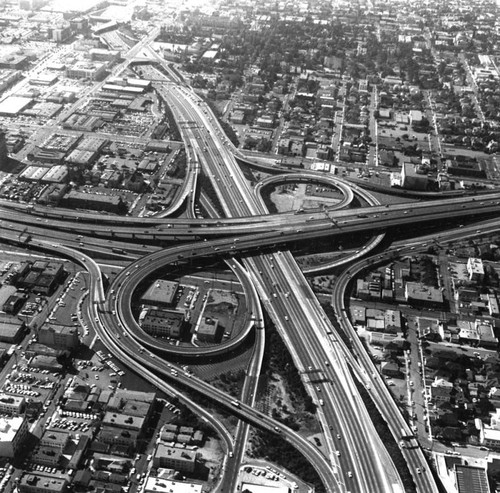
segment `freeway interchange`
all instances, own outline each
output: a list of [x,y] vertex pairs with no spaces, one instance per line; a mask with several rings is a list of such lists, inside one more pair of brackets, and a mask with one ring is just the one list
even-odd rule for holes
[[[165,391],[176,394],[218,430],[234,460],[228,459],[226,490],[235,488],[234,472],[242,459],[249,424],[274,432],[294,446],[313,464],[329,492],[403,492],[401,478],[376,432],[358,391],[358,384],[369,385],[372,397],[397,440],[400,431],[406,424],[346,318],[342,316],[344,294],[351,274],[341,276],[335,286],[334,303],[342,329],[350,334],[354,352],[344,344],[319,303],[287,245],[300,240],[370,232],[379,235],[394,226],[439,220],[455,220],[459,209],[461,217],[494,214],[499,212],[500,194],[384,206],[370,202],[370,195],[362,195],[368,206],[355,209],[344,209],[361,190],[340,179],[328,178],[327,182],[343,191],[344,199],[336,208],[314,212],[269,215],[264,204],[248,185],[220,127],[208,108],[190,89],[172,82],[151,66],[151,77],[158,93],[172,109],[178,120],[195,123],[180,127],[190,161],[187,184],[178,203],[190,199],[192,208],[197,173],[201,167],[211,181],[226,215],[208,219],[157,217],[146,218],[112,217],[2,202],[2,236],[5,240],[59,253],[72,258],[88,269],[93,283],[92,300],[88,308],[88,317],[110,351],[134,369],[143,373]],[[137,286],[154,273],[171,264],[180,265],[207,257],[223,257],[237,275],[245,290],[249,315],[240,339],[209,350],[190,350],[189,356],[196,358],[211,352],[222,353],[241,341],[254,329],[258,334],[255,353],[252,359],[251,379],[246,382],[241,398],[237,400],[169,362],[167,357],[185,350],[162,344],[142,331],[133,316],[131,306]],[[262,307],[266,310],[284,341],[318,410],[318,417],[326,437],[326,456],[300,435],[253,408],[265,340]],[[236,440],[207,412],[179,390],[179,386],[208,397],[242,420]],[[116,258],[135,259],[116,277],[106,294],[100,272],[91,254],[114,254]],[[438,491],[431,474],[417,475],[414,471],[425,460],[420,449],[404,452],[419,492]],[[361,269],[369,261],[362,259],[377,243],[351,253],[350,259]],[[325,181],[323,175],[304,173],[300,177],[289,175],[285,180]]]

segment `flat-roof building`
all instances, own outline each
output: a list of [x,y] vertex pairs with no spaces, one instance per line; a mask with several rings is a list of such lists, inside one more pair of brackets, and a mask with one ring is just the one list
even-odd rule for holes
[[179,282],[157,279],[150,287],[142,297],[141,303],[156,306],[167,306],[172,304],[174,300],[179,286]]
[[201,341],[208,342],[216,342],[221,339],[222,332],[222,328],[219,324],[218,319],[211,317],[203,317],[198,327],[197,332],[197,339]]
[[102,421],[103,425],[107,425],[112,427],[119,428],[126,430],[134,430],[140,432],[144,426],[145,418],[140,416],[132,416],[125,414],[108,411],[105,415]]
[[[14,317],[8,315],[0,314],[0,322],[2,330],[0,332],[0,342],[10,343],[10,344],[19,342],[24,334],[25,323],[22,321]],[[5,311],[5,308],[2,309]]]
[[458,493],[489,493],[490,491],[488,479],[485,468],[456,464],[455,465],[455,479]]
[[62,493],[66,490],[67,483],[66,479],[53,476],[48,477],[31,473],[27,473],[22,475],[18,485],[19,493]]
[[201,493],[203,484],[192,481],[180,481],[177,479],[173,480],[149,476],[146,482],[144,490],[145,493]]
[[0,414],[16,415],[20,415],[23,411],[25,403],[25,400],[23,396],[14,395],[10,395],[2,392],[0,395]]
[[428,176],[420,170],[419,166],[410,162],[404,162],[402,166],[401,173],[401,186],[404,188],[414,190],[426,190],[428,182]]
[[55,448],[61,452],[64,450],[69,440],[69,433],[65,430],[57,430],[51,429],[45,431],[40,439],[39,445],[45,447]]
[[139,317],[139,323],[141,327],[146,333],[157,336],[170,337],[178,338],[181,334],[185,316],[183,312],[176,310],[159,309],[147,308],[142,311]]
[[114,195],[108,195],[93,193],[87,193],[76,191],[69,191],[61,200],[61,204],[63,207],[87,209],[110,212],[119,214],[125,212],[126,206],[121,197]]
[[184,472],[193,472],[196,464],[196,452],[180,448],[176,448],[160,443],[157,446],[154,456],[153,463],[156,468],[160,467],[169,468]]
[[51,85],[58,81],[59,75],[59,74],[52,72],[43,72],[39,74],[30,78],[30,84],[39,85]]
[[45,175],[49,171],[49,167],[41,166],[30,165],[25,168],[19,175],[18,179],[25,181],[40,181]]
[[14,417],[6,417],[0,418],[0,456],[3,457],[14,458],[22,446],[28,433],[28,423],[24,416],[18,416]]
[[70,349],[68,350],[77,349],[80,343],[77,328],[68,326],[44,326],[39,329],[37,333],[39,342],[48,346],[60,349]]
[[425,285],[421,283],[411,282],[406,282],[405,287],[405,297],[408,303],[410,303],[432,307],[441,307],[444,301],[442,292],[440,289]]
[[71,66],[72,67],[67,67],[66,74],[68,78],[99,80],[103,77],[106,71],[108,64],[101,62],[92,62],[80,61]]
[[98,156],[98,152],[84,149],[79,147],[70,152],[70,153],[66,158],[67,162],[84,166],[89,166],[94,163]]
[[10,116],[15,115],[21,112],[26,108],[32,103],[32,100],[33,99],[19,96],[11,96],[0,102],[0,115]]
[[247,491],[251,493],[289,493],[290,490],[288,486],[284,484],[280,484],[276,486],[271,486],[260,484],[243,482],[241,488],[242,491]]
[[50,168],[44,175],[41,179],[42,182],[51,183],[63,183],[68,180],[69,172],[67,166],[63,165],[55,165]]
[[477,282],[481,282],[484,277],[485,272],[483,263],[481,258],[477,258],[469,257],[467,263],[467,271],[469,275],[469,280]]

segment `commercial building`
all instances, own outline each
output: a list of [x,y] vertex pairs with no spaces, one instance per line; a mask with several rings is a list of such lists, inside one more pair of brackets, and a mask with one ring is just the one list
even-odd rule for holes
[[14,416],[19,415],[23,412],[25,404],[25,400],[23,396],[13,395],[9,395],[2,392],[0,395],[0,414],[5,414]]
[[159,443],[154,455],[153,464],[156,468],[161,467],[174,469],[183,472],[192,472],[195,470],[196,460],[196,452],[194,451],[168,446],[162,443]]
[[69,434],[64,430],[55,430],[51,429],[45,431],[40,439],[39,446],[53,448],[61,452],[63,452],[69,440]]
[[146,308],[141,313],[139,317],[139,323],[142,329],[147,333],[151,335],[165,337],[171,337],[178,338],[181,334],[184,323],[184,313],[180,311],[176,310]]
[[30,84],[33,85],[41,85],[48,86],[53,84],[58,81],[59,75],[59,74],[52,72],[42,72],[30,78]]
[[0,68],[5,69],[24,70],[28,65],[30,61],[28,56],[19,54],[8,54],[10,55],[0,58]]
[[72,31],[71,27],[69,23],[65,24],[51,27],[49,27],[47,32],[49,39],[56,42],[61,43],[65,41],[72,35]]
[[76,349],[80,343],[78,335],[78,329],[74,327],[64,326],[50,326],[42,326],[38,331],[38,341],[42,344],[59,349],[67,349],[69,350]]
[[482,260],[478,258],[469,257],[467,263],[467,271],[469,275],[469,281],[480,282],[484,279],[484,266]]
[[113,84],[106,84],[102,86],[102,90],[106,92],[127,93],[136,95],[141,94],[144,92],[144,88],[135,86],[125,86]]
[[68,181],[69,173],[67,166],[63,165],[55,165],[48,170],[41,179],[42,182],[51,183],[63,183]]
[[102,425],[98,437],[99,442],[115,447],[125,448],[131,451],[136,449],[139,437],[139,432],[132,430],[127,430],[107,425]]
[[246,491],[252,493],[289,493],[290,491],[289,487],[284,484],[279,484],[276,486],[268,486],[261,484],[243,482],[241,488],[242,491]]
[[393,343],[398,339],[396,335],[382,332],[369,332],[369,341],[370,345],[380,347],[385,347]]
[[90,135],[85,135],[79,143],[76,149],[89,151],[98,153],[107,145],[109,141],[103,138]]
[[117,50],[110,50],[98,48],[91,48],[89,52],[90,59],[94,61],[100,61],[111,62],[119,60],[120,56],[120,52]]
[[17,343],[20,341],[24,333],[25,326],[24,322],[14,317],[8,315],[0,314],[0,323],[1,327],[0,336],[0,342],[11,343],[9,344]]
[[126,211],[126,206],[121,197],[113,195],[106,195],[94,193],[87,193],[76,191],[69,191],[61,200],[61,206],[71,208],[91,209],[92,210],[104,211],[119,214]]
[[16,82],[23,77],[20,71],[16,70],[2,69],[0,72],[0,92],[5,90]]
[[98,62],[93,62],[79,61],[72,66],[67,68],[66,72],[67,78],[83,79],[98,80],[102,80],[106,72],[107,67],[108,63]]
[[25,297],[17,294],[12,294],[14,295],[9,296],[3,305],[2,308],[5,313],[16,314],[21,308],[26,301]]
[[60,184],[54,183],[46,187],[37,200],[37,202],[43,205],[58,205],[61,199],[64,195],[68,189],[68,184]]
[[40,181],[45,175],[49,170],[49,168],[44,166],[39,166],[29,165],[19,174],[18,179],[22,181]]
[[51,150],[60,151],[66,153],[75,148],[78,143],[82,137],[82,134],[77,134],[55,133],[46,138],[40,147],[46,150]]
[[405,285],[405,297],[408,303],[431,308],[438,308],[442,306],[444,301],[442,291],[439,289],[419,283],[413,282],[407,282]]
[[72,164],[75,164],[87,167],[95,162],[99,155],[97,151],[93,151],[77,148],[72,151],[66,158],[66,161]]
[[27,420],[22,416],[17,416],[15,417],[6,417],[0,418],[0,457],[14,458],[22,446],[29,430]]
[[158,279],[152,285],[141,298],[141,303],[159,307],[172,305],[180,283],[171,281]]
[[63,151],[51,149],[36,148],[28,152],[27,156],[29,160],[43,163],[56,164],[61,163],[64,158],[66,153]]
[[222,335],[222,328],[219,324],[218,319],[211,317],[203,317],[198,327],[197,332],[197,340],[205,342],[215,342],[219,341]]
[[23,475],[19,481],[18,486],[20,493],[62,493],[65,491],[67,484],[67,480],[62,478],[51,476],[49,477],[28,473]]
[[487,474],[484,468],[458,464],[455,464],[455,480],[458,493],[489,493],[490,491]]
[[428,176],[421,171],[418,165],[416,165],[410,162],[404,162],[402,166],[401,173],[401,186],[404,188],[414,190],[421,190],[425,191],[427,187],[428,183]]
[[139,433],[141,432],[145,422],[145,418],[141,416],[132,416],[116,412],[108,411],[105,415],[101,424],[125,430],[135,431]]
[[29,267],[27,271],[16,281],[16,285],[19,287],[32,290],[39,293],[46,294],[51,294],[64,275],[64,271],[63,264],[58,262],[49,262],[42,268],[37,268],[35,264]]
[[125,414],[125,415],[142,417],[147,420],[152,410],[156,395],[155,393],[147,392],[134,391],[122,389],[117,389],[112,397],[109,399],[107,409],[109,411],[113,411]]
[[0,115],[9,116],[16,115],[21,112],[26,108],[32,103],[32,100],[33,99],[19,96],[11,96],[0,102]]
[[159,477],[155,477],[149,476],[146,482],[144,490],[145,493],[202,493],[202,484],[191,481],[179,481],[178,479],[172,480]]
[[475,321],[475,325],[479,338],[479,346],[488,349],[496,350],[498,347],[498,340],[495,334],[495,331],[490,321],[482,320],[479,319]]

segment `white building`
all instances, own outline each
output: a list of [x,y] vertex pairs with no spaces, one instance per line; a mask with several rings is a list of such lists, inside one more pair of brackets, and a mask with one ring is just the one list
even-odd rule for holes
[[12,458],[17,454],[28,432],[28,421],[23,417],[5,417],[0,419],[0,456]]
[[479,258],[468,257],[467,268],[469,276],[469,280],[479,282],[484,278],[484,266],[482,260]]
[[202,484],[195,483],[176,480],[172,481],[172,480],[154,477],[150,476],[146,483],[144,491],[146,493],[202,493]]
[[4,393],[0,393],[0,414],[19,415],[22,411],[24,407],[25,401],[24,397],[15,395],[9,395]]

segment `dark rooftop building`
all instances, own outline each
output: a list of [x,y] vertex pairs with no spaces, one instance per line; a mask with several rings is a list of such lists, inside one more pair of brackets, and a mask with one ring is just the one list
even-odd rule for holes
[[490,489],[489,488],[487,476],[485,469],[478,467],[459,465],[455,465],[455,472],[457,489],[459,493],[489,493]]

